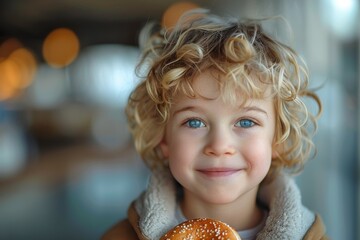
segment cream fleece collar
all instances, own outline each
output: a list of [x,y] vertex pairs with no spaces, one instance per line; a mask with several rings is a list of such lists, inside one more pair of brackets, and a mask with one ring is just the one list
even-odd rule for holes
[[[269,214],[264,229],[258,235],[257,239],[302,239],[313,222],[315,218],[314,214],[307,209],[302,205],[300,192],[293,179],[288,176],[281,174],[274,181],[267,185],[261,187],[258,194],[259,200],[269,208]],[[137,199],[135,204],[136,210],[140,217],[139,222],[139,226],[144,236],[150,239],[158,239],[175,225],[176,199],[176,189],[174,180],[169,171],[162,169],[158,169],[153,171],[147,190]]]

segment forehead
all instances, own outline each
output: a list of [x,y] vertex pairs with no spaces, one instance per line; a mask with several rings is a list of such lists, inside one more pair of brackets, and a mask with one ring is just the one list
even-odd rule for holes
[[250,73],[246,75],[237,76],[229,74],[225,74],[215,69],[208,69],[197,74],[191,81],[192,93],[183,92],[182,94],[188,96],[186,97],[194,98],[215,99],[220,98],[226,103],[239,105],[239,102],[248,102],[248,100],[261,99],[266,99],[268,100],[272,98],[272,89],[270,84],[265,83],[257,73]]
[[[241,79],[234,79],[223,74],[218,71],[211,70],[207,70],[200,73],[191,80],[191,91],[189,92],[180,87],[184,91],[179,91],[173,96],[172,101],[173,106],[171,110],[172,111],[184,105],[205,103],[209,104],[213,104],[220,108],[228,106],[239,108],[266,103],[266,105],[270,104],[269,107],[274,104],[271,88],[267,85],[260,82],[256,75],[254,74],[251,79],[247,79],[244,81],[253,81],[252,84],[254,88],[260,88],[262,93],[254,93],[252,88],[243,87],[242,84]],[[214,101],[206,101],[208,100],[216,100]],[[259,91],[255,89],[254,92]]]
[[224,76],[219,73],[219,72],[212,70],[207,70],[199,74],[193,79],[192,86],[197,96],[198,97],[202,97],[208,99],[215,99],[219,97],[221,92],[221,82],[224,81]]

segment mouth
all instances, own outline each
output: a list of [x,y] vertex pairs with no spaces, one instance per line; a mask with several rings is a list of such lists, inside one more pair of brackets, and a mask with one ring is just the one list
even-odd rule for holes
[[228,168],[205,168],[207,169],[202,169],[196,170],[200,173],[208,177],[223,177],[230,176],[239,172],[242,169]]

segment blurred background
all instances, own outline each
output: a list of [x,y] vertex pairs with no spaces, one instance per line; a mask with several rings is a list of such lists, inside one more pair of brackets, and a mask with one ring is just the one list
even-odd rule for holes
[[[133,148],[123,112],[127,96],[138,80],[133,71],[139,57],[138,40],[139,30],[150,20],[161,20],[163,12],[175,1],[167,0],[47,0],[2,0],[0,4],[0,239],[99,239],[106,229],[125,216],[129,204],[145,187],[149,173]],[[295,48],[308,63],[312,87],[321,87],[318,92],[324,104],[324,111],[315,140],[318,151],[316,157],[310,160],[303,173],[297,179],[302,191],[305,205],[322,215],[330,239],[360,239],[359,142],[359,44],[360,33],[358,0],[198,0],[193,2],[222,15],[249,18],[261,18],[282,15],[287,21],[271,20],[264,23],[267,30]]]

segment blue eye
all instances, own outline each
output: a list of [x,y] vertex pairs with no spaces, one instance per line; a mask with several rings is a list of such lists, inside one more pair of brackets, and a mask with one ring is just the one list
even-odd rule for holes
[[205,127],[205,125],[201,120],[197,119],[190,119],[185,123],[186,125],[187,126],[191,128],[196,128]]
[[238,127],[245,128],[249,128],[255,125],[254,121],[247,119],[243,119],[239,121],[235,124]]

